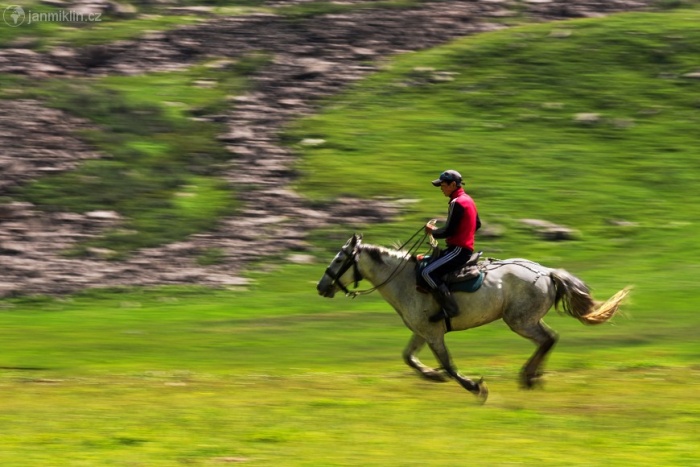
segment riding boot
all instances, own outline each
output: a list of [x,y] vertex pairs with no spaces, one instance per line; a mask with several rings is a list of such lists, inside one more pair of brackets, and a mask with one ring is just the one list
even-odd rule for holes
[[441,284],[438,288],[433,290],[433,295],[440,305],[441,306],[441,310],[433,315],[429,319],[430,322],[437,322],[447,318],[455,318],[459,313],[459,308],[453,296],[445,284]]

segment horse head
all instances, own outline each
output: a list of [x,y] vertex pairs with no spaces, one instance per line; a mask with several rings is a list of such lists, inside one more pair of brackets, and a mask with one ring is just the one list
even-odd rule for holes
[[317,290],[320,295],[332,299],[339,288],[346,294],[351,294],[347,287],[350,283],[354,282],[356,288],[362,278],[358,270],[356,259],[362,239],[361,234],[354,234],[339,251],[326,269],[322,277],[317,285]]

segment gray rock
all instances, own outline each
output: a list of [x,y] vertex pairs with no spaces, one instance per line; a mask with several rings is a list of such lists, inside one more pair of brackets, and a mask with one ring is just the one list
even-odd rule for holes
[[521,219],[520,222],[533,231],[544,240],[552,241],[571,240],[577,239],[580,235],[576,230],[555,224],[548,221],[536,219]]

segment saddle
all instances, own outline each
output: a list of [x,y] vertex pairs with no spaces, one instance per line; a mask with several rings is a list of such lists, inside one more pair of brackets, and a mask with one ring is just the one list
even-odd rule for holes
[[[481,285],[486,272],[479,267],[479,262],[482,252],[474,252],[461,269],[452,272],[441,278],[451,291],[475,292]],[[416,287],[419,292],[426,293],[430,293],[430,288],[423,278],[421,273],[425,268],[440,256],[440,247],[434,247],[430,255],[427,255],[417,258],[418,262],[416,268]]]
[[483,252],[475,252],[460,270],[458,270],[445,276],[444,280],[448,285],[450,284],[462,282],[471,280],[481,275],[482,272],[478,265],[478,262]]

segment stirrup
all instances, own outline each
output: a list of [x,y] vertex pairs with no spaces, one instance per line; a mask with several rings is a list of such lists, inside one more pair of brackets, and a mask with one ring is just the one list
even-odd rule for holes
[[443,321],[445,324],[446,332],[450,332],[453,330],[452,323],[452,316],[451,318],[443,308],[441,310],[428,318],[431,323],[437,323]]

